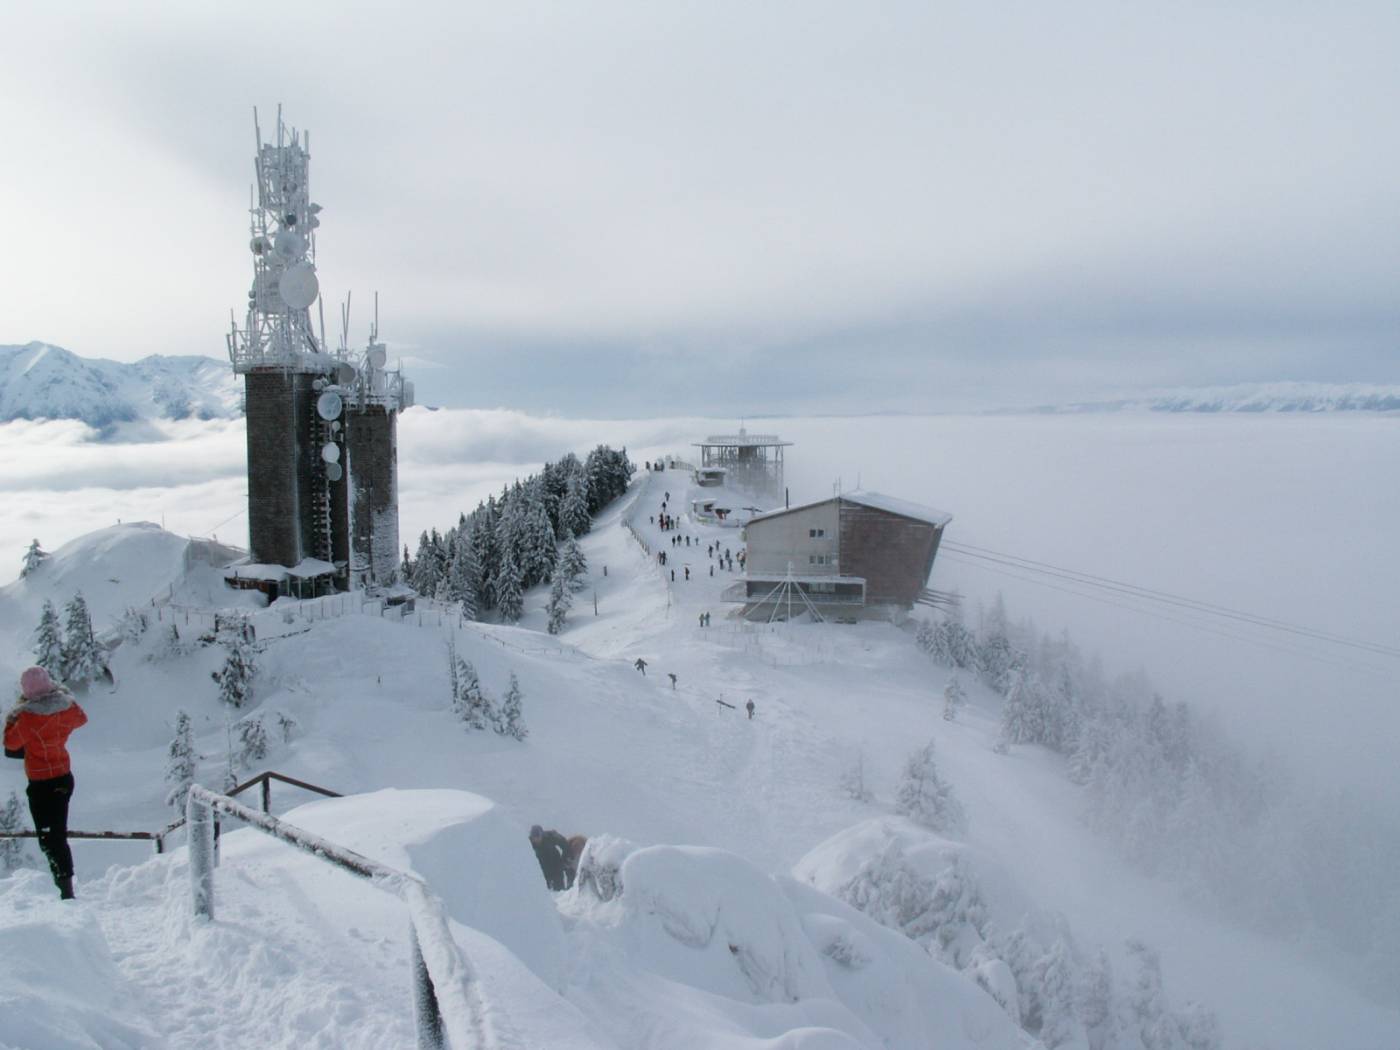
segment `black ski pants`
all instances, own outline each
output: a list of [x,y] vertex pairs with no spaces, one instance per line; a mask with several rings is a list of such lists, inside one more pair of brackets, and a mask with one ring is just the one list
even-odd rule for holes
[[27,796],[40,847],[48,862],[54,879],[71,878],[74,872],[72,855],[67,840],[68,809],[75,783],[73,776],[69,773],[59,777],[37,781],[30,781],[27,788]]

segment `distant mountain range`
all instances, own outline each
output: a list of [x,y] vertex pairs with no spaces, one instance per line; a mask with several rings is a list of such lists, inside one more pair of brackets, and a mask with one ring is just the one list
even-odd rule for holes
[[1364,384],[1330,384],[1299,382],[1273,382],[1211,387],[1162,389],[1114,400],[1038,406],[1028,409],[1000,409],[999,413],[1087,414],[1125,411],[1183,413],[1314,413],[1348,411],[1400,412],[1400,386]]
[[131,364],[81,357],[65,349],[38,341],[22,346],[0,346],[0,421],[51,419],[75,419],[103,431],[119,424],[163,420],[236,418],[241,412],[241,387],[227,362],[199,356],[149,356]]

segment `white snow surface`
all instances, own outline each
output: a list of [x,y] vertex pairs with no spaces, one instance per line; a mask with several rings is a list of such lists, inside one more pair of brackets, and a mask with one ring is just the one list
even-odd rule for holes
[[[995,701],[976,685],[956,723],[940,719],[943,674],[891,625],[745,627],[717,599],[730,574],[708,575],[707,539],[734,546],[734,530],[682,528],[701,542],[672,556],[693,578],[674,582],[619,524],[627,504],[610,509],[583,542],[591,577],[560,638],[543,634],[545,594],[531,593],[520,626],[463,624],[427,603],[403,620],[345,598],[276,605],[255,615],[260,647],[253,705],[231,717],[294,718],[288,740],[271,729],[267,767],[347,794],[296,807],[304,793],[277,785],[272,808],[293,824],[424,878],[445,903],[455,939],[476,970],[505,1047],[1021,1048],[1031,1044],[981,986],[829,895],[887,840],[898,839],[912,864],[931,874],[958,853],[976,873],[997,922],[1065,922],[1082,948],[1107,947],[1123,979],[1122,940],[1139,934],[1162,951],[1168,995],[1219,1011],[1229,1047],[1400,1046],[1400,1017],[1331,978],[1294,947],[1227,926],[1127,867],[1077,820],[1076,795],[1055,757],[1032,747],[994,755]],[[212,924],[192,920],[184,849],[153,858],[147,845],[75,841],[79,901],[60,904],[47,877],[31,869],[0,880],[0,1047],[412,1047],[406,909],[396,897],[253,830],[225,828]],[[147,525],[105,529],[60,548],[38,573],[3,590],[0,623],[11,674],[21,666],[39,603],[81,584],[101,629],[129,605],[145,603],[154,628],[113,653],[115,682],[81,698],[92,721],[71,740],[77,782],[72,827],[155,829],[171,819],[161,778],[175,710],[192,713],[203,784],[221,784],[230,735],[209,674],[219,663],[218,647],[165,651],[163,633],[171,623],[202,628],[200,608],[240,599],[211,586],[215,572],[179,539]],[[892,815],[893,783],[906,754],[930,738],[970,817],[965,839],[942,839]],[[445,642],[448,636],[497,698],[514,671],[525,693],[526,742],[464,730],[448,708]],[[606,901],[587,887],[550,895],[525,838],[534,822],[595,838],[622,891]],[[670,541],[646,521],[663,488],[686,494],[680,471],[641,477],[633,520],[653,551]],[[838,790],[839,775],[859,750],[876,800],[855,802]],[[24,784],[17,763],[0,770],[0,800]]]

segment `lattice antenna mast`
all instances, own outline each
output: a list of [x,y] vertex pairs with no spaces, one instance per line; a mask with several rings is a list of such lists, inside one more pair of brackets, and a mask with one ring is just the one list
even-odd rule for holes
[[284,126],[279,105],[275,141],[264,143],[255,108],[255,182],[250,199],[250,248],[253,258],[253,283],[249,291],[245,326],[240,330],[234,321],[227,342],[233,369],[239,373],[270,367],[302,372],[328,372],[335,366],[323,347],[323,335],[313,327],[310,310],[320,295],[315,266],[315,232],[321,207],[309,199],[309,134]]

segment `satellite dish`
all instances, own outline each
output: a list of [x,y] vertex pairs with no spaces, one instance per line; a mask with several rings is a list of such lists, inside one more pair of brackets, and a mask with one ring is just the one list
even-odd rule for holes
[[305,253],[305,242],[302,237],[288,229],[284,228],[278,231],[273,242],[274,251],[283,258],[289,260],[298,258]]
[[303,261],[294,264],[284,271],[279,280],[279,291],[284,302],[293,309],[305,309],[314,303],[319,291],[319,284],[313,267],[309,262]]
[[336,382],[341,385],[347,385],[351,383],[355,380],[356,374],[355,368],[351,365],[347,363],[339,363],[336,368]]
[[318,397],[316,406],[318,415],[323,419],[329,421],[339,418],[343,410],[343,401],[340,395],[334,391],[325,391]]
[[273,247],[266,236],[259,235],[254,237],[250,242],[250,249],[253,254],[261,256],[267,253]]
[[330,464],[337,464],[340,458],[340,449],[338,445],[333,442],[328,442],[321,447],[321,457],[324,462]]
[[386,349],[381,345],[371,345],[368,351],[367,358],[370,365],[375,368],[382,368],[385,366],[387,359]]
[[325,473],[328,480],[332,482],[339,481],[343,476],[343,472],[342,468],[338,462],[326,463],[325,469]]

